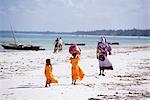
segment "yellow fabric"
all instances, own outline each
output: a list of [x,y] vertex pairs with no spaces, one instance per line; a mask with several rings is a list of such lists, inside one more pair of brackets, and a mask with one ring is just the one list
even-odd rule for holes
[[77,55],[77,58],[72,58],[71,56],[70,61],[70,62],[72,65],[72,80],[78,80],[76,79],[82,80],[85,74],[84,73],[80,67],[78,63],[80,59]]
[[54,78],[53,74],[52,73],[53,68],[52,67],[51,65],[46,65],[45,68],[45,75],[47,80],[46,83],[50,83],[48,82],[53,83],[58,83],[58,80]]

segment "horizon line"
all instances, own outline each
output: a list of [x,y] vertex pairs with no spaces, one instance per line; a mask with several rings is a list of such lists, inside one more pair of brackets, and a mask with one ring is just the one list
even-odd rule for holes
[[[150,30],[150,28],[143,29],[137,28],[131,28],[133,29],[129,28],[131,29],[103,29],[89,30],[80,30],[72,31],[66,32],[68,31],[62,31],[61,32],[67,33],[78,32],[86,32],[99,31],[106,30],[107,31],[114,30],[112,31],[123,30]],[[57,31],[43,30],[39,31],[41,30],[12,30],[14,31],[18,32],[16,31],[20,32],[18,31],[25,32],[53,32],[59,33],[60,32],[59,30],[59,32]],[[11,30],[0,30],[1,31],[13,31]]]

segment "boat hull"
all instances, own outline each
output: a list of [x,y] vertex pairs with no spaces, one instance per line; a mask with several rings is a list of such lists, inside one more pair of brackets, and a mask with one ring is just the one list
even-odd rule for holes
[[3,48],[6,49],[19,50],[44,50],[46,49],[42,49],[38,46],[30,46],[16,45],[2,45]]

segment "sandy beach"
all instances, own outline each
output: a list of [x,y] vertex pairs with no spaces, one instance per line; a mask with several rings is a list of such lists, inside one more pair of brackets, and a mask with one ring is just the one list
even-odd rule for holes
[[[150,45],[144,46],[112,46],[113,50],[111,55],[107,58],[112,62],[114,70],[105,71],[106,76],[98,76],[99,72],[98,61],[96,58],[96,49],[82,49],[81,59],[80,64],[81,67],[85,73],[85,78],[81,81],[77,81],[77,85],[71,85],[71,65],[69,59],[71,55],[68,52],[68,50],[64,50],[60,53],[54,54],[52,50],[40,51],[14,51],[0,52],[0,100],[59,100],[105,100],[109,99],[118,100],[146,100],[150,99]],[[50,58],[53,65],[53,74],[55,75],[59,82],[58,84],[54,84],[50,87],[45,87],[45,78],[44,74],[45,60],[48,58]]]

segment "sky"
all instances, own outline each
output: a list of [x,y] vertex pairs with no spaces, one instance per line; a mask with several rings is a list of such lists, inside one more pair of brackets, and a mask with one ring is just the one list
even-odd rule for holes
[[10,24],[12,25],[14,30],[27,31],[48,31],[63,32],[84,31],[88,31],[106,29],[131,29],[135,28],[140,29],[150,29],[150,0],[0,0],[0,30],[10,30]]

